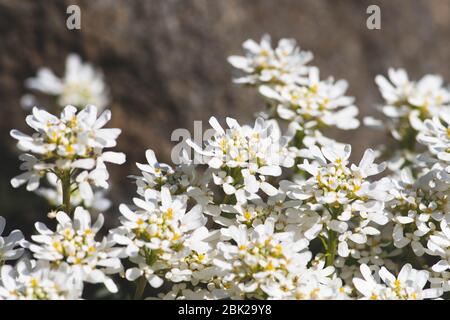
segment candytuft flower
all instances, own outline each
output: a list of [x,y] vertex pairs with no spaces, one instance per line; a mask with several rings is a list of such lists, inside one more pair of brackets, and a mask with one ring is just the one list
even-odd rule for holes
[[90,283],[103,283],[110,292],[117,292],[117,287],[108,275],[120,272],[122,268],[120,260],[120,250],[113,247],[114,243],[110,237],[105,237],[100,241],[96,240],[97,234],[103,224],[104,220],[103,215],[100,214],[97,221],[91,226],[91,217],[88,211],[80,207],[76,207],[73,220],[64,212],[58,212],[56,216],[58,223],[56,231],[52,231],[41,223],[36,223],[35,226],[40,235],[33,235],[31,239],[37,243],[32,243],[29,247],[36,259],[48,261],[52,267],[57,267],[63,264],[67,264],[71,273],[76,274],[78,278]]
[[306,73],[309,68],[305,65],[312,60],[313,56],[311,52],[305,51],[301,51],[294,39],[281,39],[275,49],[272,48],[270,36],[265,34],[259,43],[250,39],[244,42],[243,47],[245,51],[245,56],[231,56],[227,59],[231,65],[236,68],[247,74],[234,80],[236,83],[240,83],[256,85],[267,83],[279,83],[286,84],[299,81]]
[[21,248],[16,248],[22,244],[24,240],[23,235],[21,231],[17,230],[12,231],[7,237],[2,237],[1,235],[4,230],[6,225],[6,221],[4,217],[0,216],[0,266],[4,264],[6,261],[18,259],[23,254],[24,250]]
[[23,161],[21,168],[25,172],[11,180],[12,186],[16,188],[26,183],[28,191],[34,191],[39,188],[41,178],[49,172],[55,174],[64,183],[77,184],[81,197],[88,202],[93,200],[92,186],[104,188],[108,187],[106,181],[109,175],[104,162],[120,164],[125,162],[125,154],[104,150],[116,146],[116,140],[120,133],[121,129],[103,128],[106,123],[111,119],[111,112],[107,109],[97,119],[97,108],[91,105],[80,111],[72,106],[65,107],[59,118],[43,110],[34,107],[32,114],[27,117],[27,124],[36,131],[30,136],[17,130],[11,130],[11,136],[18,140],[18,148],[25,152],[18,158]]
[[[97,71],[88,63],[83,63],[77,54],[71,54],[67,56],[65,67],[65,75],[61,78],[57,77],[50,69],[46,68],[39,69],[36,77],[27,79],[26,86],[31,89],[53,96],[57,96],[57,102],[60,107],[64,107],[67,105],[73,105],[80,109],[90,104],[95,105],[102,111],[108,103],[108,89],[103,80],[103,76],[101,72]],[[27,100],[31,100],[28,96]]]
[[66,265],[62,265],[57,269],[53,269],[48,262],[44,261],[26,260],[26,259],[18,262],[15,268],[7,265],[0,268],[0,300],[4,299],[9,300],[69,300],[80,299],[83,289],[82,282],[68,269]]
[[392,274],[384,267],[380,269],[375,268],[376,272],[374,277],[371,270],[367,265],[363,264],[360,268],[364,279],[354,278],[353,281],[356,288],[363,299],[380,300],[417,300],[438,298],[442,293],[442,289],[424,289],[427,283],[429,277],[429,273],[423,270],[419,271],[412,268],[411,264],[407,264],[403,266],[397,277]]

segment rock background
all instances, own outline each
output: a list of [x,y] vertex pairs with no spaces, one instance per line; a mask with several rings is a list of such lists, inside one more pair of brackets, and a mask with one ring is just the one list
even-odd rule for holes
[[[40,198],[23,190],[12,190],[8,180],[19,172],[15,144],[8,132],[13,128],[27,130],[24,119],[27,113],[19,106],[19,98],[26,92],[23,86],[24,80],[35,73],[40,66],[47,66],[62,75],[66,55],[74,51],[101,69],[111,90],[113,119],[110,125],[124,129],[117,148],[127,153],[128,163],[122,167],[111,166],[113,188],[111,195],[115,205],[109,213],[111,217],[117,217],[117,204],[130,198],[136,190],[126,175],[137,173],[134,162],[144,160],[144,150],[154,148],[160,160],[169,161],[171,131],[181,127],[192,129],[193,120],[207,120],[211,115],[236,117],[242,122],[250,121],[254,113],[262,107],[261,99],[252,91],[231,84],[232,69],[225,60],[228,55],[241,53],[241,43],[248,38],[258,39],[267,31],[276,41],[281,37],[295,37],[303,49],[311,50],[315,56],[313,64],[321,67],[321,75],[347,79],[350,85],[349,94],[354,95],[362,115],[375,115],[374,105],[382,100],[373,81],[376,74],[385,73],[388,67],[405,67],[414,79],[426,73],[440,73],[448,83],[450,76],[450,0],[369,0],[151,0],[147,1],[115,0],[84,1],[0,0],[0,214],[7,217],[9,229],[19,227],[25,231],[32,229],[32,222],[37,220],[46,221],[47,207]],[[384,140],[384,136],[362,129],[355,131],[337,133],[336,139],[354,144],[354,157],[359,158],[365,148]],[[81,8],[82,30],[70,31],[65,27],[66,9],[69,4],[78,4]],[[366,9],[371,3],[381,6],[382,30],[368,30],[366,26]],[[117,223],[114,218],[109,220],[110,225]]]

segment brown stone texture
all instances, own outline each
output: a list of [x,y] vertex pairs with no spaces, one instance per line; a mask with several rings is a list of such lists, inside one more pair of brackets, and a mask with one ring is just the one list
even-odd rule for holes
[[[236,117],[242,122],[251,121],[254,113],[264,107],[261,98],[252,90],[239,87],[231,83],[233,71],[226,61],[228,55],[241,53],[241,43],[248,38],[260,38],[263,33],[270,33],[274,40],[284,37],[294,37],[302,47],[315,53],[314,65],[320,66],[322,76],[348,79],[350,85],[349,93],[355,96],[362,115],[377,115],[374,106],[382,100],[373,81],[376,74],[385,73],[390,66],[406,68],[414,79],[426,73],[440,73],[448,83],[450,76],[450,0],[444,0],[353,0],[108,0],[84,1],[0,0],[0,215],[7,216],[10,226],[30,230],[34,220],[45,221],[46,206],[38,197],[23,190],[13,190],[9,183],[10,178],[19,172],[15,143],[8,133],[13,127],[29,132],[24,121],[27,112],[20,107],[19,99],[26,91],[23,85],[25,79],[33,75],[40,66],[48,66],[58,74],[62,75],[66,54],[76,52],[103,70],[107,83],[111,89],[113,118],[110,125],[124,130],[117,148],[127,153],[128,163],[120,167],[111,166],[113,188],[111,194],[115,205],[110,211],[109,225],[116,224],[117,204],[128,200],[136,191],[127,175],[137,173],[134,162],[143,161],[146,148],[153,148],[161,160],[168,161],[171,147],[170,136],[173,129],[182,127],[192,129],[194,120],[207,120],[211,115]],[[364,148],[383,142],[384,136],[364,129],[348,132],[331,131],[338,140],[353,143],[355,158],[359,158]],[[66,27],[66,7],[72,3],[81,6],[81,30],[70,31]],[[382,30],[367,30],[366,25],[366,9],[372,3],[381,7]]]

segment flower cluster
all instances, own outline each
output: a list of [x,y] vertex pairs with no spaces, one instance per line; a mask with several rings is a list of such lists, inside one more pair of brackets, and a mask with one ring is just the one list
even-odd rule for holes
[[[58,223],[56,231],[52,231],[40,222],[35,224],[38,234],[31,237],[34,242],[29,242],[24,240],[20,231],[13,231],[6,241],[4,246],[0,247],[2,254],[2,258],[0,266],[0,299],[52,300],[69,299],[81,299],[85,282],[92,283],[103,283],[110,292],[117,292],[118,288],[109,275],[122,272],[121,256],[122,250],[118,248],[110,237],[105,237],[99,242],[97,234],[104,221],[102,214],[92,226],[90,213],[81,207],[76,207],[73,220],[64,212],[58,212],[56,216]],[[7,264],[2,265],[5,260],[19,259],[25,249],[28,249],[35,259],[23,258],[14,266]],[[19,245],[24,248],[13,249]],[[4,227],[3,217],[0,221]]]
[[[61,114],[60,119],[44,110],[34,108],[32,114],[27,117],[27,124],[36,132],[31,136],[16,130],[11,130],[11,136],[18,140],[18,148],[24,152],[19,158],[22,162],[21,169],[25,172],[11,180],[12,186],[16,188],[27,183],[27,190],[34,191],[39,188],[41,178],[47,174],[56,176],[63,190],[74,188],[79,191],[79,195],[84,202],[92,203],[95,198],[93,188],[108,188],[107,180],[109,176],[105,163],[109,162],[119,164],[125,162],[125,154],[103,150],[116,146],[116,139],[121,134],[121,129],[103,128],[106,123],[111,119],[111,112],[107,109],[97,119],[97,110],[95,106],[90,105],[78,112],[74,106],[66,106]],[[66,207],[70,206],[70,198],[67,193],[61,195],[59,202]]]
[[103,224],[104,220],[103,215],[99,215],[98,219],[91,227],[91,218],[90,213],[81,207],[75,209],[73,220],[64,212],[58,212],[56,216],[58,223],[56,231],[52,231],[41,223],[36,223],[35,227],[39,234],[31,237],[35,243],[30,243],[29,248],[35,258],[41,261],[47,261],[54,267],[60,268],[63,264],[66,270],[68,269],[70,273],[77,275],[77,278],[90,283],[104,283],[110,292],[117,292],[117,287],[107,274],[119,273],[122,268],[120,260],[120,249],[112,247],[115,244],[110,237],[104,237],[100,242],[96,238],[97,234]]
[[65,268],[61,268],[57,270],[52,270],[48,263],[43,261],[27,260],[22,260],[14,267],[7,265],[1,268],[0,279],[0,299],[13,300],[69,300],[80,299],[82,292],[82,283],[78,280],[76,276],[71,274],[71,271]]
[[[100,110],[104,109],[108,103],[108,89],[103,80],[103,76],[101,72],[97,71],[88,63],[83,63],[79,55],[71,53],[67,56],[65,64],[65,72],[62,78],[57,77],[49,68],[40,68],[37,73],[36,77],[27,79],[25,84],[27,88],[52,96],[56,98],[56,102],[59,107],[64,107],[67,105],[73,105],[80,109],[84,108],[88,104],[96,105]],[[36,102],[36,98],[31,95],[25,95],[22,99],[22,103],[25,107],[32,106]]]
[[146,278],[151,286],[157,288],[161,286],[165,277],[173,282],[190,281],[198,281],[204,268],[208,263],[208,253],[211,249],[210,244],[204,240],[210,236],[208,229],[204,227],[206,220],[198,204],[186,213],[186,197],[180,196],[172,198],[168,189],[163,186],[160,197],[151,192],[146,192],[145,199],[134,198],[135,209],[131,210],[128,206],[123,205],[119,208],[122,214],[121,221],[122,226],[113,231],[113,238],[118,244],[125,245],[123,252],[136,266],[127,270],[126,275],[127,279],[132,281],[142,276]]
[[187,141],[202,158],[201,163],[205,163],[211,169],[214,183],[221,186],[227,195],[235,194],[236,198],[242,198],[249,194],[255,194],[261,189],[268,195],[275,195],[278,191],[267,181],[271,177],[280,176],[282,171],[281,167],[293,167],[296,151],[288,147],[289,137],[283,136],[275,122],[265,121],[261,118],[257,119],[253,128],[249,126],[240,126],[237,121],[231,118],[226,119],[229,129],[225,130],[221,127],[216,118],[212,117],[209,122],[213,128],[214,133],[203,149],[191,141]]
[[411,265],[407,264],[403,266],[397,277],[392,274],[385,268],[375,268],[375,275],[373,275],[371,270],[366,264],[360,266],[363,279],[355,277],[353,281],[356,288],[365,299],[378,300],[414,300],[439,297],[442,293],[442,289],[424,289],[430,274],[426,271],[420,271],[413,269]]
[[234,67],[240,70],[247,75],[235,79],[236,83],[256,85],[265,84],[287,84],[294,83],[302,79],[308,71],[306,64],[312,60],[313,56],[311,52],[301,51],[294,39],[281,39],[278,44],[277,48],[272,48],[270,36],[266,35],[261,38],[260,44],[250,39],[244,42],[243,46],[246,56],[231,56],[227,59]]
[[[81,110],[71,106],[65,107],[60,118],[36,108],[26,122],[36,131],[31,137],[13,129],[11,135],[19,141],[18,147],[26,153],[20,156],[24,173],[12,180],[12,186],[27,184],[27,188],[51,200],[57,208],[51,214],[58,224],[54,230],[36,222],[37,234],[26,242],[18,230],[0,242],[0,299],[80,299],[85,283],[102,284],[111,292],[128,296],[116,275],[136,283],[135,299],[148,295],[147,284],[162,299],[429,299],[448,298],[450,290],[450,95],[439,76],[429,75],[416,82],[410,81],[404,70],[389,70],[389,80],[379,75],[375,79],[385,100],[381,110],[388,119],[385,126],[394,139],[377,150],[368,148],[358,163],[352,162],[351,145],[337,142],[326,135],[325,128],[353,129],[359,126],[354,98],[345,95],[347,84],[344,80],[320,80],[318,68],[308,65],[313,54],[299,50],[294,40],[282,39],[274,49],[267,35],[259,43],[248,39],[244,44],[245,56],[231,56],[228,61],[244,74],[234,81],[255,88],[267,102],[267,107],[252,125],[243,125],[233,118],[225,118],[226,128],[213,116],[209,121],[211,128],[202,142],[186,140],[187,149],[178,150],[176,165],[160,163],[151,149],[145,152],[147,163],[136,163],[141,174],[131,176],[136,185],[136,195],[130,204],[120,204],[119,226],[102,234],[103,215],[99,214],[95,224],[87,208],[107,208],[104,194],[95,193],[97,188],[107,188],[108,172],[104,162],[124,163],[125,155],[104,150],[115,146],[120,130],[103,128],[112,115],[108,110],[97,117],[97,109],[91,105]],[[33,258],[20,260],[14,267],[10,261],[18,258],[26,248]],[[365,124],[380,127],[380,120],[366,119]],[[64,98],[76,105],[78,98],[67,94]],[[40,187],[40,179],[46,175],[47,187]],[[4,227],[4,219],[0,219],[0,232]],[[41,72],[42,79],[49,73]]]
[[222,289],[225,295],[233,298],[284,299],[318,299],[331,298],[336,294],[335,290],[330,290],[329,286],[332,281],[329,277],[333,272],[333,267],[325,268],[308,269],[307,264],[311,258],[311,252],[307,251],[308,241],[304,239],[295,240],[295,233],[287,232],[275,232],[274,221],[271,217],[250,231],[245,225],[233,226],[221,230],[224,240],[218,243],[217,248],[218,253],[213,262],[217,269],[217,278],[214,282],[215,286]]
[[318,67],[305,65],[312,60],[313,56],[310,52],[301,51],[297,46],[294,39],[281,39],[274,50],[271,45],[270,37],[265,35],[259,44],[252,40],[247,40],[243,45],[246,56],[233,56],[229,57],[230,64],[248,75],[234,79],[236,83],[252,85],[257,87],[260,94],[267,99],[269,108],[261,114],[267,118],[275,118],[286,121],[296,132],[296,145],[305,145],[304,138],[317,136],[316,131],[332,126],[345,130],[355,129],[359,126],[359,122],[356,118],[359,109],[354,105],[354,98],[344,95],[349,84],[344,80],[335,81],[332,77],[325,80],[320,79]]
[[[329,261],[333,261],[337,243],[337,253],[342,257],[347,257],[350,253],[348,241],[358,244],[364,244],[368,241],[368,237],[380,234],[377,225],[384,225],[389,221],[384,209],[384,201],[388,199],[389,180],[383,179],[374,182],[368,181],[368,177],[378,174],[384,170],[385,165],[374,164],[374,153],[370,148],[366,151],[358,166],[354,164],[348,165],[351,149],[350,145],[346,145],[343,150],[335,150],[325,147],[320,149],[316,146],[309,149],[316,162],[310,163],[307,159],[299,167],[311,175],[309,179],[297,182],[284,181],[283,186],[290,198],[308,201],[307,205],[321,211],[321,218],[317,223],[323,225],[315,228],[316,232],[326,242],[326,246],[330,251]],[[327,230],[326,234],[320,235],[322,227]]]

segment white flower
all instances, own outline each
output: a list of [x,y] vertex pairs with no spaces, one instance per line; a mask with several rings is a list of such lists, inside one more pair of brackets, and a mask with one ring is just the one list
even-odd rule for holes
[[245,225],[233,226],[220,230],[225,240],[229,239],[234,241],[220,241],[217,246],[218,254],[217,258],[213,261],[218,270],[217,276],[220,280],[219,286],[232,298],[262,298],[266,295],[270,296],[274,293],[273,289],[275,285],[283,287],[285,281],[295,281],[295,275],[300,275],[311,258],[311,253],[306,250],[308,243],[305,239],[294,241],[294,233],[283,232],[279,233],[274,233],[274,219],[268,218],[264,223],[249,231]]
[[135,180],[137,187],[137,194],[142,197],[145,197],[145,193],[151,191],[160,198],[161,189],[164,187],[168,189],[172,195],[183,195],[193,199],[198,204],[202,206],[204,212],[209,214],[218,215],[218,207],[213,202],[213,194],[208,188],[208,183],[211,176],[208,172],[203,175],[197,174],[195,165],[192,160],[189,160],[187,154],[183,153],[182,157],[180,157],[180,163],[173,168],[169,165],[157,161],[154,151],[150,149],[146,151],[147,164],[136,163],[141,172],[141,176],[132,176]]
[[443,86],[443,81],[441,77],[436,75],[426,75],[416,83],[409,80],[406,71],[402,69],[389,69],[388,72],[391,83],[384,76],[378,75],[375,80],[387,104],[383,109],[384,114],[389,117],[401,117],[408,113],[412,110],[416,109],[427,114],[436,115],[441,107],[450,103],[450,94]]
[[[281,189],[285,191],[290,199],[307,200],[308,205],[313,209],[320,210],[320,206],[315,209],[314,205],[323,206],[320,222],[328,232],[336,233],[338,242],[337,253],[344,258],[350,254],[349,241],[362,245],[368,241],[368,236],[380,234],[376,225],[385,225],[389,220],[387,215],[384,211],[384,202],[390,199],[387,191],[390,187],[390,180],[384,179],[371,183],[367,178],[382,172],[385,168],[385,164],[378,165],[373,163],[375,158],[373,150],[367,149],[358,166],[354,164],[348,165],[351,149],[351,145],[346,145],[344,149],[327,147],[320,148],[316,146],[310,147],[310,154],[316,160],[311,163],[305,159],[303,164],[298,167],[312,176],[308,179],[295,182],[281,181]],[[324,235],[328,242],[333,241],[328,233]],[[315,228],[318,233],[321,228]]]
[[270,36],[264,35],[259,43],[249,39],[243,43],[243,47],[245,51],[245,56],[230,56],[227,61],[232,65],[248,75],[234,79],[235,83],[253,84],[272,83],[274,84],[281,83],[285,84],[299,81],[308,69],[305,65],[312,60],[313,56],[311,52],[301,51],[297,46],[295,40],[291,39],[281,39],[278,43],[277,48],[273,49],[271,43]]
[[203,149],[188,139],[188,144],[199,154],[203,156],[203,162],[213,170],[213,181],[217,184],[222,186],[225,193],[230,195],[237,191],[241,194],[245,192],[253,194],[262,189],[267,195],[274,195],[278,192],[275,187],[267,181],[269,177],[275,177],[280,176],[282,171],[281,167],[293,167],[295,154],[287,145],[289,139],[282,137],[278,127],[274,121],[265,121],[261,118],[257,119],[253,128],[248,126],[240,126],[237,121],[231,118],[226,119],[229,129],[225,130],[221,127],[216,118],[211,117],[209,122],[214,129],[214,133]]
[[414,90],[414,84],[408,80],[408,76],[405,70],[401,69],[396,70],[391,68],[388,71],[390,82],[391,80],[392,84],[382,75],[376,75],[375,81],[377,84],[383,97],[389,105],[394,105],[400,102],[405,102]]
[[212,248],[209,242],[210,232],[204,227],[206,220],[199,205],[194,206],[190,211],[186,213],[186,197],[178,196],[172,197],[168,189],[163,187],[159,196],[153,192],[147,193],[147,199],[134,198],[136,209],[132,211],[127,205],[121,205],[120,210],[123,216],[120,218],[122,226],[113,231],[113,238],[118,244],[125,245],[124,252],[136,266],[127,270],[126,275],[128,280],[133,281],[141,276],[146,277],[151,286],[156,288],[161,286],[165,277],[175,282],[184,281],[198,282],[197,271],[201,274],[202,270],[208,262],[209,252]]
[[355,204],[357,200],[365,197],[370,199],[383,200],[386,195],[383,188],[383,183],[374,183],[367,180],[368,177],[379,174],[386,168],[385,162],[379,165],[372,163],[375,160],[374,151],[370,149],[366,150],[358,166],[353,164],[349,167],[348,162],[351,152],[351,145],[346,145],[344,149],[328,147],[323,147],[311,146],[309,150],[311,155],[315,161],[311,163],[306,160],[298,167],[313,176],[305,181],[304,185],[300,185],[300,190],[294,188],[290,193],[294,198],[303,199],[308,199],[312,197],[319,203],[324,204],[333,204],[337,203],[341,205],[349,204]]
[[58,223],[56,231],[52,231],[41,223],[36,223],[35,226],[39,234],[31,237],[38,244],[31,244],[29,249],[33,252],[35,259],[45,260],[50,262],[52,266],[58,266],[64,263],[68,264],[70,270],[84,281],[91,283],[103,283],[110,292],[117,292],[117,288],[112,279],[106,275],[120,272],[122,268],[120,260],[120,250],[113,247],[114,243],[110,239],[105,237],[100,241],[95,239],[98,232],[102,226],[104,221],[103,215],[100,214],[97,221],[91,226],[91,217],[88,211],[80,207],[75,208],[73,221],[65,212],[59,212],[56,216]]
[[78,55],[74,54],[69,54],[66,60],[65,73],[63,78],[58,78],[49,68],[43,68],[39,69],[36,77],[27,79],[25,84],[28,88],[42,92],[57,97],[58,106],[63,107],[67,105],[73,105],[79,108],[84,108],[84,106],[91,104],[95,105],[101,110],[105,108],[108,103],[108,90],[103,80],[103,76],[101,72],[97,71],[88,63],[83,63]]
[[402,69],[388,69],[389,80],[379,74],[375,79],[377,84],[385,101],[385,105],[381,106],[381,110],[388,120],[384,125],[391,133],[394,138],[402,142],[402,148],[411,148],[414,141],[415,134],[423,125],[423,121],[438,115],[442,110],[449,110],[450,104],[450,92],[443,85],[443,80],[440,76],[434,75],[427,75],[417,82],[409,80],[406,71]]
[[[364,279],[354,278],[353,283],[363,299],[382,300],[417,300],[438,298],[442,293],[442,289],[432,288],[428,289],[424,289],[427,283],[429,277],[429,273],[423,270],[419,271],[412,268],[410,264],[404,265],[397,277],[392,274],[384,267],[380,269],[374,266],[375,272],[375,277],[371,270],[366,264],[359,266]],[[380,282],[381,277],[382,283]]]
[[423,128],[417,137],[417,140],[421,143],[427,146],[429,151],[438,161],[442,161],[448,168],[447,170],[450,174],[450,107],[449,109],[441,111],[438,115],[430,119],[425,120]]
[[439,180],[436,171],[430,171],[416,178],[414,177],[411,169],[407,167],[402,170],[399,176],[393,176],[392,179],[395,187],[388,191],[395,197],[385,205],[392,212],[392,219],[395,224],[393,231],[392,239],[394,244],[397,248],[402,248],[410,243],[414,253],[418,256],[422,256],[425,252],[424,247],[430,235],[440,223],[444,217],[450,210],[450,204],[448,200],[450,195],[450,186]]
[[2,237],[1,235],[5,228],[6,224],[6,220],[0,215],[0,266],[4,264],[6,261],[18,259],[22,255],[24,250],[21,248],[17,248],[24,240],[23,235],[21,231],[17,230],[12,231],[7,237]]
[[0,299],[11,300],[72,300],[81,298],[83,287],[82,282],[77,279],[71,272],[67,265],[62,265],[56,269],[52,268],[47,261],[20,260],[14,268],[12,266],[6,265],[0,268]]
[[286,120],[297,122],[310,130],[315,127],[328,126],[334,126],[345,130],[358,128],[360,122],[355,118],[358,114],[358,110],[354,104],[354,97],[344,96],[349,84],[344,80],[340,80],[335,83],[332,77],[325,81],[320,80],[318,68],[313,67],[309,69],[308,78],[298,83],[289,85],[267,86],[261,86],[259,90],[261,94],[277,103],[276,112],[279,117]]
[[31,137],[17,130],[11,130],[11,136],[18,140],[18,148],[25,152],[32,152],[21,155],[20,159],[25,162],[20,166],[24,173],[12,179],[11,183],[14,188],[26,183],[28,191],[35,191],[39,186],[41,177],[49,172],[55,173],[61,180],[65,177],[75,178],[79,177],[80,194],[85,201],[92,202],[92,193],[86,184],[107,188],[105,181],[108,176],[104,162],[122,164],[125,160],[125,154],[103,150],[116,146],[116,140],[120,133],[120,129],[102,128],[111,118],[110,110],[104,111],[97,119],[97,107],[89,106],[78,112],[74,106],[66,106],[59,118],[45,111],[34,108],[32,114],[26,120],[28,125],[36,131]]
[[440,225],[441,231],[435,231],[429,238],[427,244],[427,248],[426,252],[431,255],[440,257],[440,260],[432,266],[432,270],[436,272],[442,272],[450,270],[450,216],[447,212],[446,219],[441,220]]

